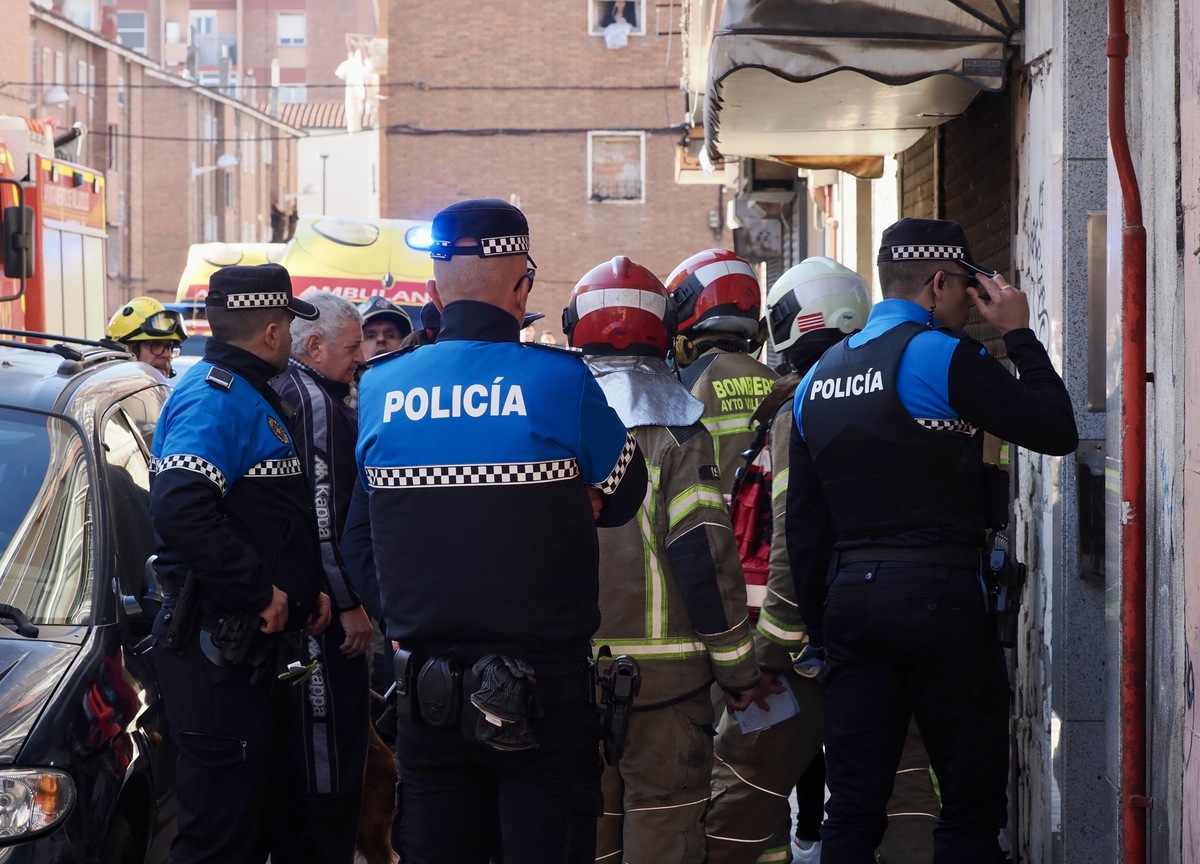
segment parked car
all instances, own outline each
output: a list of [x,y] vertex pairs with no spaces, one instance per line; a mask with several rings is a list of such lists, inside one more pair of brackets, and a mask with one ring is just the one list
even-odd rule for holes
[[63,338],[59,344],[32,344],[13,340],[13,330],[0,333],[0,862],[125,864],[166,861],[174,827],[174,759],[149,655],[155,588],[147,574],[154,541],[148,512],[150,440],[168,389],[160,375],[108,344]]

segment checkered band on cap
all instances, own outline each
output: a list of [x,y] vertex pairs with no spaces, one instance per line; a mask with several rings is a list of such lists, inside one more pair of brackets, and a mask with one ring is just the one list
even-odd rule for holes
[[529,235],[515,235],[504,237],[482,238],[480,242],[481,249],[483,256],[520,254],[528,252],[530,247]]
[[230,309],[251,308],[287,307],[291,296],[286,292],[255,292],[251,293],[230,294],[226,295],[226,307]]
[[252,467],[244,476],[249,477],[277,477],[298,475],[302,473],[302,465],[298,458],[292,457],[287,459],[271,460],[263,460]]
[[972,436],[978,431],[976,427],[961,418],[949,419],[922,419],[918,418],[916,422],[926,429],[933,431],[942,431],[957,432]]
[[636,450],[636,442],[632,434],[627,433],[625,444],[612,471],[604,480],[594,485],[604,494],[611,494],[616,490],[624,476]]
[[455,465],[378,468],[366,468],[367,481],[372,489],[384,489],[447,486],[481,486],[535,484],[568,480],[580,475],[576,459],[565,459],[552,461],[485,465]]
[[172,469],[184,469],[200,474],[218,486],[220,492],[223,497],[227,490],[227,482],[223,473],[214,465],[201,457],[188,454],[174,454],[161,458],[152,458],[150,464],[150,473],[155,474]]
[[965,258],[963,247],[950,245],[923,245],[906,245],[890,247],[892,260],[917,259],[938,259],[942,260],[949,259],[956,260]]

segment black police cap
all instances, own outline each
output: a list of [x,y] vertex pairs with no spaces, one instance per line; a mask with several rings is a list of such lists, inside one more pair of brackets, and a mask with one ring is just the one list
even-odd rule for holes
[[209,290],[205,298],[205,307],[224,307],[231,310],[238,310],[283,307],[296,316],[308,320],[316,320],[319,316],[319,310],[311,304],[293,296],[290,275],[284,267],[279,264],[270,263],[259,265],[235,265],[222,268],[214,272],[209,278]]
[[[431,231],[430,257],[440,260],[447,260],[456,255],[474,255],[482,257],[513,255],[527,255],[529,251],[529,231],[526,217],[518,208],[500,199],[469,199],[445,207],[434,216]],[[464,237],[478,241],[472,245],[454,245]]]
[[878,263],[908,260],[956,260],[972,270],[989,276],[996,275],[994,271],[975,262],[972,258],[965,233],[961,225],[955,221],[907,217],[894,223],[884,230],[877,259]]

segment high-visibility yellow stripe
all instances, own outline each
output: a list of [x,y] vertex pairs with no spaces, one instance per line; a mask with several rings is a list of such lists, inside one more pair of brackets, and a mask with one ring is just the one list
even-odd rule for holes
[[771,615],[764,610],[760,614],[758,621],[758,631],[772,641],[781,645],[788,646],[802,644],[805,640],[806,626],[802,623],[790,624]]
[[786,468],[774,475],[771,481],[772,485],[772,499],[773,503],[780,495],[786,494],[790,469]]
[[697,484],[687,488],[673,499],[668,505],[668,522],[669,530],[674,530],[683,519],[701,507],[709,507],[724,511],[725,507],[724,498],[716,488],[705,484]]
[[599,644],[609,646],[614,654],[630,654],[636,658],[659,659],[680,659],[701,656],[706,652],[703,642],[682,639],[614,640],[597,636],[595,641]]
[[642,538],[645,564],[645,596],[646,634],[653,639],[659,639],[667,632],[668,614],[666,581],[658,554],[658,540],[654,528],[656,520],[656,508],[660,490],[661,470],[660,466],[650,466],[650,486],[639,514],[639,525]]
[[723,415],[716,417],[702,417],[701,421],[711,435],[726,434],[731,432],[748,430],[752,416],[752,411],[743,414]]
[[757,859],[756,864],[770,864],[770,862],[791,862],[792,859],[791,850],[787,847],[764,850]]
[[747,638],[733,646],[722,648],[709,648],[709,655],[712,662],[721,665],[735,665],[750,654],[753,650],[751,641]]

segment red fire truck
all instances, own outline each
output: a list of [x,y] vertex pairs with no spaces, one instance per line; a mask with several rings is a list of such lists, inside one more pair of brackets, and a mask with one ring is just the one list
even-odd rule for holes
[[[53,133],[32,121],[23,121],[29,126],[25,142],[11,125],[0,125],[0,206],[3,210],[4,271],[0,278],[0,309],[0,327],[95,338],[103,337],[108,316],[105,294],[105,188],[103,175],[90,169],[54,158],[52,142],[48,148],[44,143]],[[22,245],[27,249],[23,292],[19,258]]]

